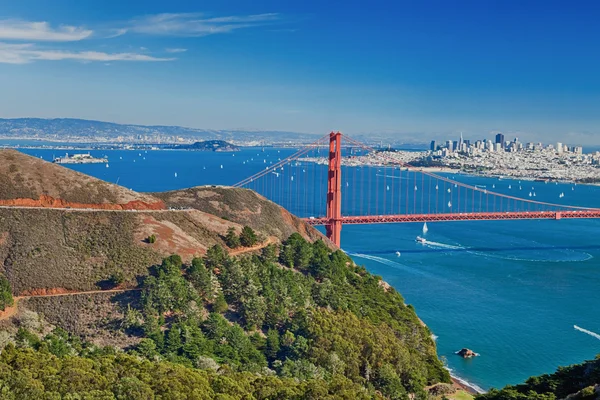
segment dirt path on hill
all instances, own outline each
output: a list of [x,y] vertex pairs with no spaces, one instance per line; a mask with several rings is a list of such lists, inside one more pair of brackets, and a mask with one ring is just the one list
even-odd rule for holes
[[268,245],[276,243],[279,240],[275,237],[269,237],[266,241],[251,247],[240,248],[233,250],[231,250],[227,253],[231,256],[235,256],[255,251],[260,250],[268,246]]
[[[140,288],[130,288],[126,289],[118,289],[96,290],[71,292],[40,294],[36,294],[17,296],[13,296],[14,302],[13,306],[6,307],[4,311],[0,311],[0,321],[9,319],[17,314],[19,304],[20,300],[39,297],[53,297],[70,296],[90,294],[113,293],[120,293],[130,291],[136,291],[143,290]],[[275,237],[269,237],[266,241],[251,247],[233,250],[229,252],[229,256],[235,256],[263,249],[264,248],[271,244],[277,243],[278,239]]]
[[32,298],[37,297],[54,297],[69,296],[90,294],[111,293],[120,293],[130,291],[138,291],[142,289],[138,288],[130,288],[128,289],[115,289],[101,290],[81,291],[77,292],[55,293],[49,294],[31,295],[17,296],[13,297],[14,301],[14,306],[6,307],[4,311],[0,312],[0,321],[8,319],[12,317],[17,313],[20,300]]

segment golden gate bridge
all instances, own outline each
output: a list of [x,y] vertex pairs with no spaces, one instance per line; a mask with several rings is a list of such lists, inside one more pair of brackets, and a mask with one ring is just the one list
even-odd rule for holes
[[[332,132],[293,154],[268,165],[261,171],[233,186],[251,189],[283,206],[311,225],[325,225],[326,236],[340,247],[342,224],[350,224],[462,221],[498,220],[568,219],[600,218],[600,209],[539,201],[514,196],[481,186],[471,185],[412,166],[392,156],[389,152],[379,151],[338,132]],[[368,165],[363,161],[358,161],[360,156],[368,156]],[[328,153],[326,158],[321,156],[322,151]]]

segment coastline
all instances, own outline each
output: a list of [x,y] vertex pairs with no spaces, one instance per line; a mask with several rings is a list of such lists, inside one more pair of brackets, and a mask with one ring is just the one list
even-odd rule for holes
[[473,395],[484,394],[485,392],[483,389],[474,384],[470,383],[464,379],[459,377],[454,374],[450,373],[451,378],[453,385],[456,389],[461,390]]

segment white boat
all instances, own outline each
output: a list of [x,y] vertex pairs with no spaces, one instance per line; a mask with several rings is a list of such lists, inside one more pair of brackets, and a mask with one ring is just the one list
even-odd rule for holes
[[452,207],[452,204],[449,200],[448,205],[448,207]]
[[402,254],[398,251],[396,251],[397,258],[398,257],[402,256],[400,255]]
[[508,187],[508,189],[511,189],[512,188],[510,184]]
[[178,175],[176,171],[174,174],[175,179],[176,178],[177,178]]
[[529,192],[529,197],[532,197],[532,192]]
[[426,243],[426,239],[422,238],[421,236],[417,236],[416,238],[416,242],[418,242],[424,244]]
[[533,196],[534,197],[536,197],[536,193],[534,191]]
[[422,229],[424,235],[425,234],[429,231],[428,230],[427,223],[425,222]]

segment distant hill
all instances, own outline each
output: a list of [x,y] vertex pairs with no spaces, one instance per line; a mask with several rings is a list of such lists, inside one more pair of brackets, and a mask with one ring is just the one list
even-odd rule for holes
[[24,138],[53,141],[94,142],[120,141],[133,142],[141,141],[159,143],[176,143],[178,138],[189,140],[268,141],[284,142],[289,141],[297,141],[309,143],[317,139],[318,135],[293,132],[277,131],[260,131],[236,129],[230,130],[222,130],[200,129],[177,126],[164,126],[156,125],[152,126],[128,124],[122,124],[91,120],[64,118],[51,119],[31,118],[18,118],[14,119],[0,119],[0,137],[11,138]]
[[192,144],[175,145],[167,147],[168,148],[187,150],[203,151],[224,152],[238,151],[241,149],[239,147],[225,141],[219,140],[210,140],[208,141],[196,142]]

